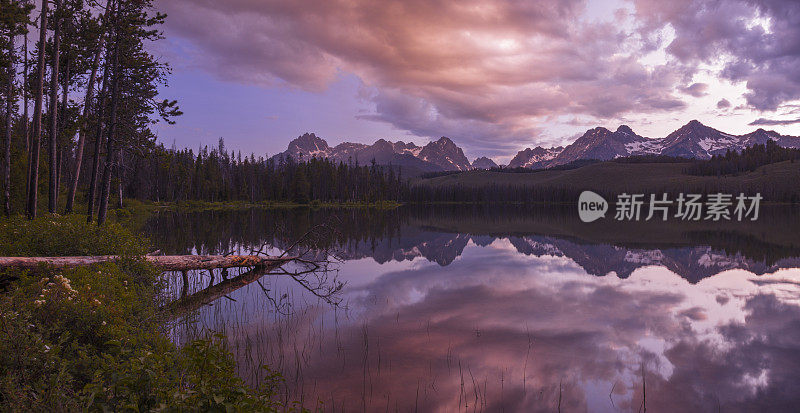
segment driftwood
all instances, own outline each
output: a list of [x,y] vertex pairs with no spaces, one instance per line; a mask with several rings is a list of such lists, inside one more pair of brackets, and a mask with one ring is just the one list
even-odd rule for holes
[[[166,271],[184,271],[200,269],[232,268],[237,267],[263,267],[274,268],[297,258],[295,257],[280,257],[249,255],[184,255],[160,256],[149,255],[141,257]],[[0,268],[12,268],[35,269],[42,265],[57,268],[72,268],[118,260],[120,256],[112,255],[104,256],[41,257],[0,257]]]

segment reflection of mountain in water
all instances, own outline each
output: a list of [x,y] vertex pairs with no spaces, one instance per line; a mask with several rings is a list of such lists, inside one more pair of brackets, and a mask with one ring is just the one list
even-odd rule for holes
[[[211,211],[192,213],[168,213],[157,216],[146,225],[158,247],[166,252],[183,253],[194,250],[211,253],[226,251],[236,246],[248,248],[266,243],[284,249],[315,224],[335,217],[339,230],[323,240],[314,240],[313,248],[334,251],[345,260],[371,258],[380,263],[410,260],[421,257],[444,266],[451,264],[471,241],[477,246],[486,247],[498,240],[507,239],[520,254],[539,256],[563,256],[571,259],[591,274],[600,276],[613,272],[625,279],[637,268],[652,265],[664,266],[692,283],[729,269],[743,269],[758,274],[773,272],[781,268],[800,267],[800,244],[794,234],[798,233],[796,212],[784,216],[772,214],[773,219],[737,231],[728,229],[724,232],[713,228],[680,230],[673,227],[616,228],[611,231],[576,222],[571,212],[519,210],[471,208],[424,209],[404,208],[389,211],[329,210],[290,210]],[[648,242],[639,242],[640,234],[647,234]]]
[[[590,274],[600,276],[613,272],[621,278],[626,278],[637,268],[653,265],[664,266],[692,283],[730,269],[742,269],[758,274],[771,273],[781,268],[800,267],[800,258],[783,258],[768,266],[764,261],[757,261],[738,254],[731,254],[706,246],[658,249],[632,249],[604,244],[583,244],[564,239],[536,235],[530,236],[511,236],[507,238],[519,253],[526,255],[567,257],[574,261]],[[471,239],[475,245],[483,247],[507,237],[475,236],[410,230],[414,236],[402,236],[393,242],[379,242],[370,245],[355,244],[345,248],[340,255],[346,259],[372,258],[379,263],[409,260],[421,257],[444,266],[449,265],[461,254]]]
[[800,258],[785,258],[769,266],[764,261],[758,262],[738,254],[731,255],[708,246],[659,249],[630,249],[608,245],[591,245],[579,244],[566,240],[546,237],[528,236],[530,237],[510,238],[511,242],[521,254],[541,256],[546,255],[564,256],[570,258],[582,267],[590,274],[600,276],[614,271],[620,278],[626,278],[637,268],[652,265],[664,266],[692,283],[723,271],[733,269],[744,269],[759,275],[782,268],[800,266]]

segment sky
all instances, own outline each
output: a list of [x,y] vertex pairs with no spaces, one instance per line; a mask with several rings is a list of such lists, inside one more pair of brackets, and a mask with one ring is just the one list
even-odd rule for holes
[[484,155],[504,163],[525,147],[566,145],[592,127],[628,125],[639,135],[661,138],[693,119],[728,133],[743,134],[761,127],[784,134],[800,136],[800,1],[794,0],[458,0],[157,0],[156,7],[168,15],[164,29],[166,38],[152,45],[152,52],[173,66],[168,86],[161,91],[164,98],[177,99],[184,113],[175,124],[157,126],[158,138],[167,145],[195,148],[215,144],[223,136],[227,147],[247,153],[272,154],[285,150],[290,140],[308,131],[335,145],[345,141],[371,143],[380,138],[423,144],[447,135],[472,159]]

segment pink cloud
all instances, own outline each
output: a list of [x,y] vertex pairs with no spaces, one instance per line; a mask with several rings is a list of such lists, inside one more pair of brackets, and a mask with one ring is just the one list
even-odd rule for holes
[[670,110],[684,105],[674,94],[674,79],[679,75],[667,66],[648,69],[623,49],[628,35],[613,24],[584,20],[585,1],[540,2],[476,0],[455,2],[449,1],[274,1],[232,0],[227,2],[172,0],[159,5],[169,14],[168,33],[187,39],[196,48],[195,63],[224,79],[270,85],[285,84],[314,91],[323,89],[342,71],[353,73],[376,92],[372,94],[376,112],[366,118],[383,121],[416,134],[453,136],[472,146],[488,141],[495,145],[529,140],[542,117],[568,113],[607,117],[631,111],[646,112]]

